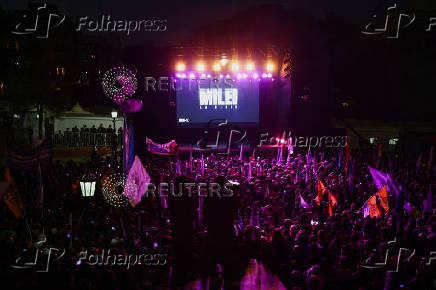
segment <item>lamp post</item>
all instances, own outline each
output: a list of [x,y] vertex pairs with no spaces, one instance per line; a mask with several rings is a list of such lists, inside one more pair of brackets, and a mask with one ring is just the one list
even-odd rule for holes
[[94,174],[90,173],[88,173],[83,176],[80,182],[80,187],[82,192],[82,196],[85,197],[93,197],[95,193],[96,180],[96,176]]
[[118,112],[115,110],[114,109],[111,113],[111,116],[113,121],[113,125],[112,140],[112,150],[114,157],[116,154],[116,150],[117,146],[116,141],[116,119],[118,115]]

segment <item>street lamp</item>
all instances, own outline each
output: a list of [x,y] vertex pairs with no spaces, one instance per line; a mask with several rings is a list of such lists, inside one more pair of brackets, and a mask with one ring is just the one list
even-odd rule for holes
[[94,196],[96,183],[96,177],[94,174],[90,173],[83,175],[81,182],[80,180],[80,185],[83,197],[90,197]]
[[114,109],[111,113],[111,114],[113,121],[113,126],[112,142],[112,150],[115,157],[116,145],[116,119],[118,115],[118,112],[115,110]]

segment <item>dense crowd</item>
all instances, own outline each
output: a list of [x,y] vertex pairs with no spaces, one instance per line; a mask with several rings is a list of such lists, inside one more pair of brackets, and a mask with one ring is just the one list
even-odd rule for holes
[[123,130],[121,127],[115,131],[110,124],[107,128],[101,124],[97,128],[94,124],[89,128],[85,124],[79,129],[77,125],[71,128],[72,129],[68,128],[64,131],[58,130],[58,132],[55,132],[53,140],[54,145],[60,145],[70,147],[102,146],[112,146],[112,144],[121,144],[123,132]]
[[[217,183],[223,186],[230,181],[233,194],[219,197],[215,195],[200,198],[197,190],[177,196],[163,193],[162,189],[155,194],[147,194],[136,207],[114,208],[104,202],[98,190],[94,198],[82,199],[79,184],[80,177],[87,172],[97,172],[101,178],[109,171],[120,170],[117,161],[94,156],[86,165],[70,162],[64,164],[56,163],[44,173],[44,209],[35,206],[34,201],[38,186],[34,174],[12,171],[26,208],[23,218],[15,219],[4,205],[1,211],[2,247],[2,279],[17,288],[40,286],[44,283],[57,283],[57,288],[137,289],[146,288],[153,289],[181,287],[190,281],[204,277],[214,277],[217,285],[223,281],[225,289],[240,288],[238,283],[250,259],[256,259],[271,269],[288,289],[429,289],[435,287],[435,263],[431,263],[432,252],[436,251],[436,212],[423,209],[433,182],[434,169],[400,154],[384,154],[377,163],[372,153],[353,152],[347,162],[344,155],[340,163],[337,153],[312,152],[310,156],[297,152],[289,158],[278,159],[276,152],[256,152],[255,156],[245,156],[243,162],[236,156],[195,152],[192,163],[188,154],[181,154],[177,157],[159,156],[144,156],[142,160],[154,183]],[[150,252],[168,254],[167,264],[158,266],[136,265],[128,269],[124,266],[91,265],[77,262],[81,252],[102,254],[103,248],[126,254]],[[376,165],[379,170],[386,172],[401,185],[401,198],[395,198],[389,193],[389,210],[374,218],[363,216],[364,203],[378,191],[367,167]],[[17,269],[10,266],[23,263],[16,258],[33,252],[37,247],[66,249],[65,255],[57,260],[52,259],[49,273],[36,273],[36,267]],[[327,189],[338,201],[329,214],[328,195],[317,201],[319,180],[323,182]]]

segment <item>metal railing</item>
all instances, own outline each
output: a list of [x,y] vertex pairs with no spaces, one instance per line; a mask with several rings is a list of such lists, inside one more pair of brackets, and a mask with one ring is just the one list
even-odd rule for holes
[[110,146],[122,144],[122,134],[106,133],[102,133],[80,132],[65,132],[60,134],[59,133],[55,134],[53,140],[53,144],[58,147],[76,147],[99,146]]

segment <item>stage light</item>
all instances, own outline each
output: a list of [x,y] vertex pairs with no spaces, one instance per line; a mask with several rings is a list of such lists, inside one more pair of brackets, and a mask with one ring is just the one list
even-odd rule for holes
[[201,78],[203,79],[206,78],[206,74],[202,73],[204,74],[201,74]]
[[228,74],[227,73],[226,78],[230,78],[230,75]]
[[200,62],[198,62],[196,67],[197,71],[201,72],[204,71],[205,67],[204,63]]
[[224,66],[227,64],[228,60],[226,58],[222,58],[220,61],[221,65]]
[[209,74],[208,73],[207,78],[211,78],[211,75]]
[[185,69],[185,64],[183,63],[178,63],[176,66],[176,71],[184,71]]
[[182,79],[183,78],[186,78],[186,74],[182,73],[184,74],[181,74]]
[[273,71],[274,67],[274,65],[270,62],[269,61],[266,65],[266,68],[268,72],[269,72]]
[[181,74],[177,73],[176,76],[178,78],[182,77],[181,76]]
[[238,73],[237,75],[237,79],[240,79],[241,78],[241,74]]
[[270,73],[269,72],[267,76],[270,78],[272,77],[272,74]]
[[253,76],[253,78],[257,79],[259,77],[258,73],[254,73]]
[[194,79],[195,77],[196,76],[192,73],[190,73],[189,76],[190,79]]
[[213,70],[216,71],[220,71],[221,69],[221,65],[219,63],[215,63],[213,66]]
[[247,74],[245,73],[243,73],[242,76],[244,79],[247,78]]
[[222,79],[224,76],[221,74],[218,76]]
[[231,67],[232,71],[238,71],[239,70],[239,66],[238,63],[234,62],[233,62]]
[[254,69],[254,63],[250,62],[246,64],[246,70],[249,71],[253,71]]
[[266,72],[265,74],[264,72],[262,75],[262,78],[266,78],[267,76]]

